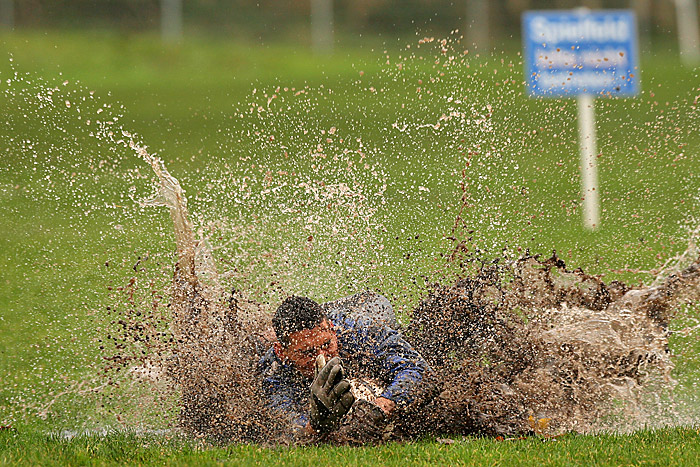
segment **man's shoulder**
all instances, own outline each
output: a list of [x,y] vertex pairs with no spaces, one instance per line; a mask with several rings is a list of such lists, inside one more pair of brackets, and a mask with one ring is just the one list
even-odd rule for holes
[[348,311],[338,308],[327,310],[327,317],[336,328],[344,328],[350,326],[354,323],[354,318],[353,320],[347,312]]
[[350,313],[346,310],[333,310],[326,315],[333,324],[338,338],[344,341],[348,339],[355,339],[360,338],[372,330],[374,324],[372,318],[364,313],[359,312]]
[[378,327],[387,326],[392,329],[398,329],[398,324],[390,302],[387,298],[377,293],[366,291],[357,294],[322,304],[330,320],[337,327],[352,329],[353,328],[363,329],[371,327]]

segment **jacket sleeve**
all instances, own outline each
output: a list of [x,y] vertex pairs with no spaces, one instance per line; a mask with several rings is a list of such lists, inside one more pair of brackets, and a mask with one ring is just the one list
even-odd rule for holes
[[262,366],[267,367],[262,370],[262,388],[266,401],[266,407],[280,416],[286,418],[292,431],[299,431],[307,425],[309,417],[308,410],[301,402],[306,400],[300,393],[301,389],[296,387],[292,382],[281,373],[272,369],[274,365],[267,361]]
[[405,405],[412,401],[412,390],[422,381],[424,373],[429,370],[429,366],[419,353],[412,348],[410,344],[403,339],[399,332],[387,326],[375,323],[370,318],[361,318],[354,323],[357,340],[355,344],[364,352],[371,355],[380,377],[385,380],[388,386],[380,396],[393,401],[400,405]]

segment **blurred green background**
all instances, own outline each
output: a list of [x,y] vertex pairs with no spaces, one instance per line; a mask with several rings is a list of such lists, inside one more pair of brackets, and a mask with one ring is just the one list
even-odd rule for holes
[[418,31],[444,35],[456,29],[471,35],[470,39],[478,39],[497,46],[506,38],[518,37],[522,11],[536,9],[566,9],[580,7],[596,8],[635,9],[642,35],[664,36],[676,30],[676,15],[673,2],[658,0],[557,0],[553,1],[535,0],[452,0],[144,0],[3,0],[4,22],[11,22],[18,27],[48,28],[65,27],[92,28],[117,27],[125,33],[158,30],[168,11],[180,11],[186,35],[193,34],[222,35],[235,39],[251,39],[264,42],[277,41],[281,38],[296,40],[301,44],[311,45],[310,14],[322,12],[324,4],[332,7],[334,28],[344,39],[353,38],[358,41],[381,34],[389,39],[399,36],[412,36]]

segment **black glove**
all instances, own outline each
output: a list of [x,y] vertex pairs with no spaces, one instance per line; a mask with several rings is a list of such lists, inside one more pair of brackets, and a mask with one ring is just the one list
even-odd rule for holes
[[350,383],[343,378],[343,370],[340,359],[336,357],[332,359],[319,370],[318,366],[322,365],[326,359],[320,354],[317,360],[316,375],[310,387],[310,422],[313,429],[318,432],[325,433],[337,428],[341,420],[353,405],[355,399],[350,389]]

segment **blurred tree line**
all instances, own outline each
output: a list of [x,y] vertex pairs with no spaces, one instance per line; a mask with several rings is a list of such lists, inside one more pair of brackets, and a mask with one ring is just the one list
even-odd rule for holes
[[[582,6],[593,8],[634,8],[637,12],[642,32],[667,32],[675,27],[674,0],[668,0],[490,0],[332,0],[334,10],[334,28],[340,33],[409,35],[418,32],[446,34],[455,29],[464,31],[468,22],[486,24],[492,37],[520,36],[520,17],[523,11],[531,9],[567,9]],[[182,0],[182,16],[187,31],[204,31],[212,33],[252,35],[256,38],[272,39],[277,35],[301,34],[308,22],[311,0]],[[14,0],[14,27],[100,27],[111,26],[128,30],[142,30],[155,29],[160,26],[161,0]],[[478,8],[477,4],[488,5],[475,19],[469,12],[470,8]]]

